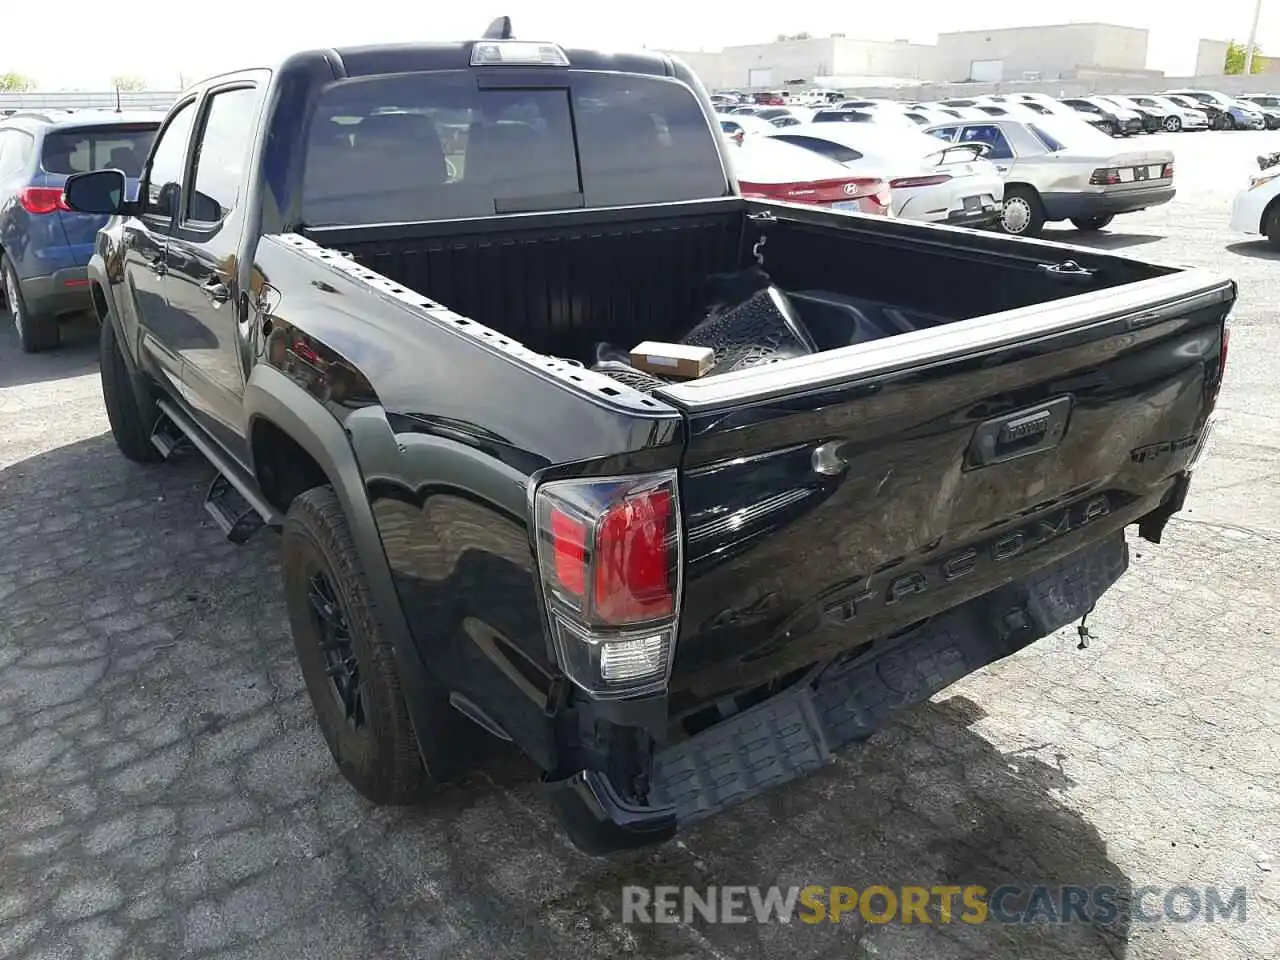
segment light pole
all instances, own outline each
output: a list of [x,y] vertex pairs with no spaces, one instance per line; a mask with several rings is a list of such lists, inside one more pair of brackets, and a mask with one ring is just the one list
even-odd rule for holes
[[1249,37],[1246,49],[1243,72],[1246,77],[1252,74],[1252,66],[1256,44],[1256,37],[1262,4],[1262,0],[1255,0],[1255,5]]

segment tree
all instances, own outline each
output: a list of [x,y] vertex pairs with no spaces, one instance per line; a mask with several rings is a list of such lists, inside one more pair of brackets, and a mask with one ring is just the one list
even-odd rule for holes
[[[1246,56],[1246,45],[1232,40],[1228,44],[1224,65],[1224,73],[1228,75],[1243,75]],[[1259,45],[1255,44],[1251,73],[1256,74],[1263,72],[1265,65],[1265,59],[1261,54],[1261,49]]]
[[144,90],[147,84],[144,79],[134,75],[117,75],[111,78],[112,87],[122,92],[134,92]]
[[34,79],[15,72],[0,73],[0,92],[26,92],[35,89],[36,83]]

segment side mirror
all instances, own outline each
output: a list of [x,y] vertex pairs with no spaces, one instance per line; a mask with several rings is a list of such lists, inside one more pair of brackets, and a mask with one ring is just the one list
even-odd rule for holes
[[66,204],[71,210],[83,213],[115,215],[131,213],[136,205],[127,199],[127,180],[122,170],[108,169],[72,175],[67,180],[64,187],[64,196]]

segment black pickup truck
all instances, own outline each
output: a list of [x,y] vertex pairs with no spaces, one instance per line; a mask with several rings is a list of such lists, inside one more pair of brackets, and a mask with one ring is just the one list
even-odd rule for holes
[[[514,40],[502,21],[477,41],[320,50],[207,81],[181,96],[160,131],[133,202],[118,172],[88,173],[67,182],[65,200],[75,210],[110,214],[89,271],[101,327],[101,377],[113,434],[125,456],[146,463],[194,446],[217,470],[205,506],[235,541],[263,525],[281,531],[284,595],[302,670],[329,748],[352,785],[375,802],[407,803],[469,769],[495,739],[510,742],[541,769],[549,799],[574,843],[593,853],[646,844],[826,762],[837,748],[868,736],[892,713],[1084,616],[1127,567],[1126,527],[1155,542],[1184,501],[1222,380],[1234,283],[1222,277],[1051,243],[740,196],[706,91],[683,64],[661,53],[610,54]],[[641,341],[681,342],[720,314],[708,291],[756,276],[748,302],[780,311],[800,347],[781,351],[774,327],[752,362],[726,362],[683,382],[627,370],[626,351]]]

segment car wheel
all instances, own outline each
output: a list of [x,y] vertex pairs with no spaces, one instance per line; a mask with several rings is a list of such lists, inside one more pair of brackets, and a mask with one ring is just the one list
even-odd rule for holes
[[1235,130],[1237,126],[1237,122],[1234,116],[1227,114],[1223,114],[1223,125],[1222,129],[1229,130]]
[[7,257],[0,255],[0,271],[5,305],[20,342],[22,352],[33,353],[58,346],[60,333],[56,318],[36,313],[29,308],[22,293],[21,286],[14,267]]
[[1182,123],[1181,118],[1172,115],[1165,118],[1163,125],[1163,129],[1168,132],[1179,132],[1182,128]]
[[329,487],[317,487],[295,498],[287,513],[282,536],[282,567],[286,605],[299,663],[323,737],[338,768],[355,789],[376,804],[404,804],[419,800],[429,781],[409,717],[391,644],[380,622],[353,538],[336,493]]
[[140,463],[156,463],[164,457],[151,441],[151,434],[160,413],[153,399],[136,389],[118,343],[114,325],[110,317],[103,317],[101,324],[99,349],[100,357],[100,374],[104,401],[113,437],[121,453],[130,460]]
[[1114,215],[1107,215],[1103,216],[1082,218],[1072,218],[1071,222],[1079,231],[1086,232],[1095,232],[1103,229],[1109,225],[1114,219]]
[[1000,226],[1005,233],[1018,236],[1033,236],[1039,233],[1045,222],[1043,207],[1037,193],[1033,189],[1026,187],[1006,188]]
[[1273,246],[1280,246],[1280,203],[1273,202],[1264,215],[1262,222],[1262,232]]

